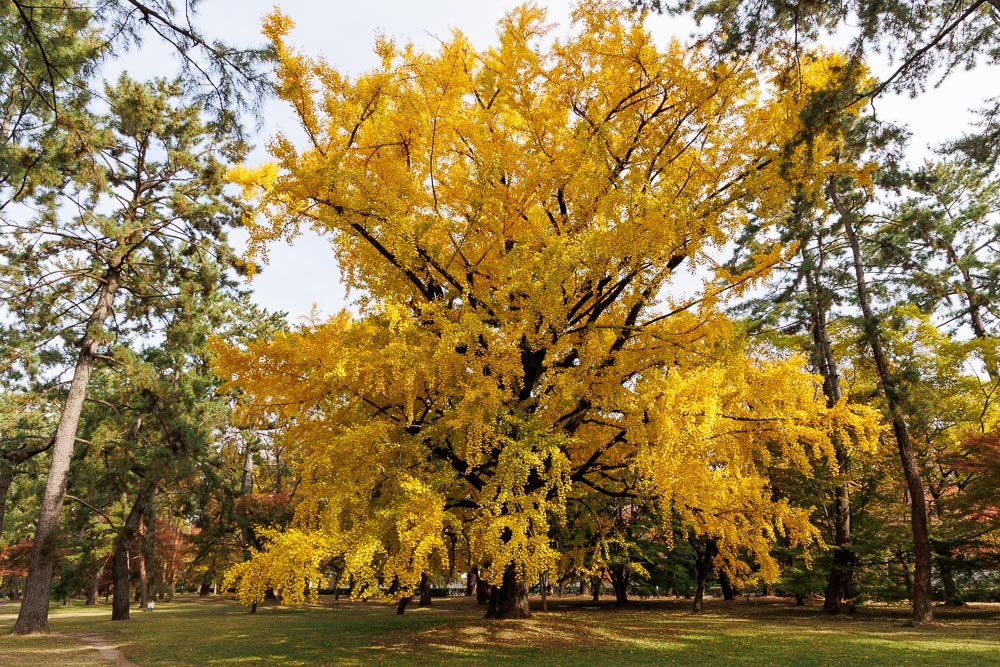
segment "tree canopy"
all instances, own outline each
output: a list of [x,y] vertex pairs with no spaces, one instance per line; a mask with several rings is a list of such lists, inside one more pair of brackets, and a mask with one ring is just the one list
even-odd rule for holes
[[[307,224],[330,234],[349,285],[361,293],[362,317],[345,315],[267,345],[219,350],[218,368],[261,410],[291,420],[303,461],[304,490],[296,521],[331,542],[359,583],[372,589],[382,579],[409,589],[443,552],[443,534],[460,530],[472,536],[471,559],[497,587],[490,615],[516,614],[515,589],[553,566],[553,527],[565,520],[567,506],[601,496],[655,504],[667,517],[679,516],[694,534],[713,537],[732,576],[751,577],[736,555],[749,553],[760,577],[774,579],[778,569],[767,548],[779,534],[807,544],[817,539],[805,509],[772,494],[764,471],[771,465],[803,467],[832,455],[831,432],[871,441],[873,415],[825,405],[799,357],[781,358],[753,348],[715,306],[727,294],[743,291],[780,259],[785,249],[776,245],[760,253],[747,271],[734,274],[714,264],[713,255],[751,210],[763,220],[777,220],[786,209],[794,171],[799,188],[845,167],[816,154],[795,167],[783,150],[797,130],[798,99],[746,63],[715,64],[704,52],[674,43],[659,49],[638,18],[612,3],[588,2],[577,7],[570,37],[549,35],[543,10],[522,6],[502,20],[497,47],[477,53],[459,32],[432,54],[383,39],[376,44],[381,66],[354,79],[295,51],[283,41],[291,21],[274,13],[264,27],[279,55],[279,94],[294,106],[310,143],[300,151],[281,135],[271,144],[275,162],[232,172],[253,207],[246,220],[256,249]],[[838,57],[818,55],[805,70],[805,86],[838,74]],[[695,296],[681,294],[676,277],[685,261],[707,276]],[[237,589],[247,603],[260,596],[259,582]]]

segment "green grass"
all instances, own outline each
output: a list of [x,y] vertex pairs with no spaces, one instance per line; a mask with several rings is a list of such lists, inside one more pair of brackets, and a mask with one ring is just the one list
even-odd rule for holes
[[170,604],[160,604],[153,613],[136,612],[128,623],[111,623],[108,605],[87,608],[78,604],[52,608],[50,627],[56,635],[44,638],[7,636],[16,616],[16,604],[0,605],[0,663],[7,665],[99,665],[97,653],[66,634],[102,636],[138,665],[366,665],[370,664],[627,665],[944,665],[1000,665],[1000,605],[976,605],[957,610],[937,609],[938,623],[923,628],[906,627],[906,609],[889,607],[869,608],[856,616],[826,617],[815,607],[797,608],[783,601],[708,601],[704,614],[692,615],[683,601],[644,601],[619,611],[610,603],[592,605],[577,597],[551,601],[550,610],[525,621],[485,622],[475,604],[464,599],[436,600],[432,609],[411,609],[401,618],[386,604],[346,602],[339,608],[264,606],[253,616],[229,600],[182,597]]

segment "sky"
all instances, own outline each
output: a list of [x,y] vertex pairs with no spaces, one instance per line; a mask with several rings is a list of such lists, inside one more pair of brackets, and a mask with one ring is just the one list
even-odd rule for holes
[[[297,23],[288,41],[304,54],[323,57],[345,74],[358,74],[377,64],[371,47],[379,34],[429,49],[457,27],[480,49],[494,42],[497,20],[519,3],[514,0],[380,0],[374,1],[282,0],[280,9]],[[314,310],[329,316],[350,305],[351,298],[345,294],[328,240],[306,231],[291,244],[275,243],[270,247],[268,263],[249,285],[255,301],[268,309],[286,311],[294,321],[300,321]],[[913,100],[904,96],[881,96],[874,104],[875,113],[883,119],[906,123],[912,131],[910,158],[917,162],[930,154],[927,148],[959,135],[973,118],[971,111],[985,98],[1000,94],[1000,70],[981,68],[972,72],[953,72],[942,85]],[[204,0],[199,4],[197,24],[213,35],[239,45],[260,44],[261,18],[273,9],[274,0]],[[298,128],[293,116],[283,104],[273,99],[265,107],[262,126],[254,138],[257,147],[248,160],[254,164],[267,160],[264,143],[279,130],[295,138]],[[123,61],[134,75],[155,75],[166,54],[149,41],[144,48]],[[647,26],[657,38],[684,37],[695,26],[690,20],[652,15]],[[549,11],[549,21],[568,26],[571,3],[567,0],[536,0]],[[888,72],[888,64],[874,65],[875,73]],[[239,244],[245,236],[237,235],[234,239]]]

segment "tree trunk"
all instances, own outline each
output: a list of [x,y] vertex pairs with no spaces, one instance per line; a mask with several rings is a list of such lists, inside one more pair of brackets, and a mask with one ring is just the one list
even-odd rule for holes
[[514,565],[508,565],[504,572],[501,585],[492,587],[488,608],[485,618],[494,619],[530,618],[527,588],[526,583],[517,579]]
[[[850,462],[846,446],[836,438],[834,444],[839,480],[834,490],[834,546],[833,561],[825,592],[824,611],[835,614],[840,613],[845,600],[853,598],[854,565],[856,558],[851,539],[849,482]],[[806,274],[806,283],[810,299],[811,333],[813,340],[813,363],[823,378],[823,390],[827,400],[827,406],[832,407],[842,400],[842,394],[838,367],[829,336],[827,316],[830,306],[828,293],[823,284],[823,270],[824,260],[822,240],[817,243],[817,259],[814,268]],[[803,262],[810,261],[804,247],[802,252]]]
[[961,606],[965,605],[955,578],[956,565],[951,543],[945,540],[938,539],[933,541],[933,548],[944,591],[945,603],[949,606]]
[[421,576],[420,585],[420,594],[418,603],[418,607],[427,607],[432,606],[432,589],[429,577],[425,572]]
[[597,602],[599,601],[602,583],[602,576],[595,576],[590,577],[590,588],[592,597],[592,601]]
[[[244,437],[245,445],[243,455],[243,470],[241,484],[241,496],[246,496],[252,493],[254,469],[253,450],[249,441]],[[260,548],[254,529],[247,517],[243,516],[238,518],[241,526],[241,534],[243,545],[243,558],[246,562],[251,559],[250,547]],[[257,614],[257,603],[253,602],[249,611],[250,614]]]
[[50,463],[31,552],[23,597],[13,634],[48,633],[47,617],[52,576],[55,559],[56,540],[60,514],[65,497],[69,468],[75,444],[77,430],[99,344],[99,331],[111,313],[119,278],[119,269],[114,269],[107,272],[94,310],[87,325],[65,403],[61,412],[53,443]]
[[140,609],[145,609],[149,598],[148,583],[147,562],[144,543],[146,535],[145,522],[141,516],[137,530],[138,544],[136,549],[139,580],[138,591],[138,602]]
[[736,592],[728,575],[724,572],[719,572],[718,577],[719,583],[722,590],[724,600],[730,601],[735,600]]
[[888,359],[884,351],[879,326],[871,308],[859,242],[853,225],[852,214],[840,206],[838,198],[834,192],[833,199],[841,216],[852,252],[859,304],[862,311],[866,337],[870,346],[880,385],[888,405],[894,435],[909,495],[911,524],[915,561],[912,592],[912,618],[915,625],[933,620],[931,605],[931,577],[932,555],[929,537],[924,487],[904,416],[904,400],[902,391],[890,369]]
[[474,567],[467,572],[466,592],[466,596],[472,596],[476,590],[478,578],[478,567]]
[[130,604],[129,587],[130,570],[129,563],[129,548],[128,541],[119,536],[116,540],[114,551],[113,569],[112,573],[113,581],[112,616],[112,620],[128,620]]
[[157,498],[154,490],[144,513],[142,524],[143,531],[142,544],[142,551],[144,558],[144,565],[149,574],[145,577],[146,592],[142,603],[144,607],[151,601],[156,599],[158,590],[162,587],[161,578],[161,569],[157,561],[156,546],[156,506]]
[[152,496],[159,482],[159,478],[145,481],[115,541],[113,568],[114,590],[112,602],[112,621],[129,620],[130,605],[129,586],[130,573],[129,562],[129,549],[138,534],[141,519]]
[[476,590],[477,604],[481,606],[487,606],[492,596],[493,586],[480,577],[477,581]]
[[697,579],[697,583],[692,610],[694,612],[701,612],[703,607],[703,601],[705,585],[708,576],[711,572],[714,558],[717,552],[715,542],[710,540],[706,543],[703,551],[695,550],[697,557],[696,563]]
[[0,471],[0,544],[3,544],[3,534],[5,515],[6,502],[9,490],[12,483],[14,474],[13,471],[5,468]]
[[539,583],[541,595],[542,609],[543,611],[547,611],[548,584],[548,573],[544,571],[540,577]]
[[85,606],[95,606],[97,603],[99,592],[99,584],[101,575],[103,571],[103,565],[98,568],[88,582],[88,587],[87,596],[85,602]]
[[334,602],[339,603],[340,590],[340,586],[339,584],[342,577],[343,570],[337,568],[334,581]]
[[627,591],[629,579],[629,574],[626,565],[617,565],[609,569],[610,577],[616,600],[616,604],[620,606],[627,604]]

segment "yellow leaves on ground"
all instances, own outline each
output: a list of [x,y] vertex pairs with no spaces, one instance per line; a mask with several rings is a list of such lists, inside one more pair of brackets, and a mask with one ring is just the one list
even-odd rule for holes
[[[779,534],[806,545],[819,539],[807,520],[809,508],[792,508],[773,494],[766,477],[769,466],[802,468],[832,455],[831,436],[866,443],[873,439],[874,414],[825,405],[799,359],[783,361],[754,353],[715,307],[727,293],[744,289],[793,249],[770,245],[742,275],[718,270],[694,298],[675,296],[676,270],[683,264],[716,268],[712,255],[751,214],[764,226],[783,217],[797,188],[822,186],[830,174],[851,167],[835,159],[835,138],[822,138],[805,149],[794,142],[805,103],[790,84],[738,62],[714,62],[702,51],[676,43],[659,50],[635,13],[614,2],[593,0],[578,5],[571,33],[553,39],[540,8],[516,8],[500,24],[497,46],[480,53],[457,31],[432,54],[383,39],[375,46],[382,63],[354,79],[286,44],[290,21],[275,13],[264,27],[279,53],[279,94],[296,109],[309,143],[299,148],[280,136],[270,145],[274,163],[231,172],[247,199],[252,253],[307,224],[330,236],[347,284],[362,294],[358,319],[345,315],[246,349],[218,349],[217,369],[246,397],[245,418],[286,421],[304,473],[297,523],[346,559],[348,571],[366,586],[395,581],[405,589],[442,558],[445,535],[462,536],[466,565],[480,565],[491,582],[512,570],[523,581],[550,569],[558,559],[553,538],[571,507],[593,494],[625,498],[680,517],[694,534],[719,540],[722,560],[734,576],[743,576],[735,557],[750,555],[766,579],[777,574],[767,549]],[[807,86],[836,70],[835,58],[806,64]],[[245,576],[264,576],[257,565],[244,565]]]

